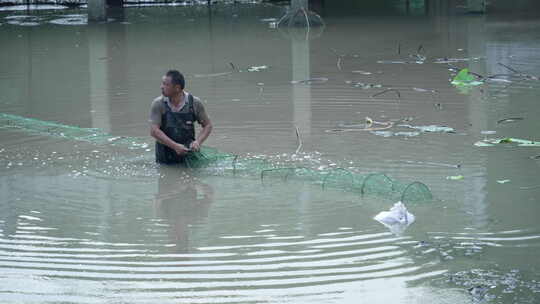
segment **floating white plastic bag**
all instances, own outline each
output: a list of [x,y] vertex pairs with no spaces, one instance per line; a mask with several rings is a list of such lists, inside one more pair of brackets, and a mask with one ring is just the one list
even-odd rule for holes
[[404,204],[400,201],[393,205],[389,211],[385,211],[381,212],[374,217],[374,219],[390,229],[393,234],[399,235],[403,233],[409,225],[411,225],[415,220],[414,215],[408,212]]

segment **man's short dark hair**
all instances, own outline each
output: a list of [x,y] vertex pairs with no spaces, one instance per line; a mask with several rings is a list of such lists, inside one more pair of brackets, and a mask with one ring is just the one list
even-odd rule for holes
[[169,70],[168,72],[167,70],[166,76],[171,78],[171,81],[173,85],[180,85],[181,89],[184,89],[185,85],[185,80],[183,75],[177,70]]

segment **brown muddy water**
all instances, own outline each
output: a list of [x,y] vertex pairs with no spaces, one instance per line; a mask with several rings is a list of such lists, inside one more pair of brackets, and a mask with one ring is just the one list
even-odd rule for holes
[[[482,147],[474,144],[484,139],[511,137],[539,141],[540,51],[540,19],[443,14],[423,9],[405,9],[399,5],[385,15],[326,6],[321,13],[326,23],[322,28],[299,29],[275,28],[272,23],[283,14],[283,7],[261,4],[214,6],[210,12],[205,6],[130,7],[105,23],[87,25],[84,10],[0,11],[0,113],[86,128],[97,128],[116,137],[138,138],[144,144],[108,145],[33,132],[4,123],[0,128],[0,303],[359,303],[540,303],[540,147],[505,143]],[[261,156],[290,163],[300,159],[314,168],[344,167],[361,173],[382,172],[401,180],[418,180],[429,186],[435,198],[432,202],[406,205],[417,219],[402,235],[394,235],[372,217],[396,201],[296,182],[261,183],[260,179],[210,175],[174,168],[160,168],[153,163],[153,146],[147,121],[151,100],[159,94],[160,76],[169,68],[179,68],[186,76],[188,90],[203,100],[216,128],[206,144],[230,153]],[[482,75],[505,74],[468,89],[451,86],[452,68],[465,68]],[[452,127],[453,132],[422,132],[418,126]],[[364,130],[367,116],[375,122],[370,127],[384,130]],[[294,155],[298,146],[297,127],[302,141],[301,151]]]

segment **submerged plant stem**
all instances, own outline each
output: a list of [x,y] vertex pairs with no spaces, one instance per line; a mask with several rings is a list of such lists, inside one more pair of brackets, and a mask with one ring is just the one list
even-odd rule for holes
[[295,126],[296,133],[298,144],[298,146],[295,152],[295,154],[298,154],[301,149],[303,144],[302,143],[302,139],[301,139],[299,130],[297,126]]
[[396,89],[390,88],[375,94],[371,96],[373,98],[380,95],[387,93],[392,91],[395,92],[399,100],[400,98],[401,100],[401,96],[400,91]]

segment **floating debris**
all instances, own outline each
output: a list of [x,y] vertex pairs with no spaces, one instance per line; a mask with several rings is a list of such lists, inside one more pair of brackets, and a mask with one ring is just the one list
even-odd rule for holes
[[455,133],[454,129],[450,127],[434,125],[420,126],[414,126],[406,124],[397,125],[400,127],[405,127],[413,129],[416,129],[422,132],[441,133]]
[[487,294],[489,290],[489,287],[483,285],[479,285],[470,288],[467,290],[471,295],[475,301],[483,301]]
[[[381,60],[377,61],[377,63],[384,64],[422,64],[426,61],[427,57],[425,55],[421,54],[424,49],[423,45],[419,45],[417,49],[416,54],[409,54],[409,58],[413,59],[412,61],[408,60]],[[399,41],[398,43],[397,52],[399,56],[401,53],[401,44]]]
[[540,291],[540,284],[537,274],[531,271],[521,274],[519,270],[515,269],[488,270],[478,269],[469,269],[467,270],[445,274],[446,279],[446,283],[452,283],[453,285],[460,286],[466,289],[473,299],[472,303],[537,303],[538,295]]
[[519,146],[524,147],[540,147],[540,142],[525,139],[513,138],[496,138],[492,139],[484,139],[473,144],[476,146],[483,147],[489,146],[493,146],[497,144],[501,144],[516,143],[518,147]]
[[539,77],[532,75],[524,73],[506,65],[502,63],[497,63],[500,65],[506,68],[512,72],[513,72],[515,76],[530,80],[539,80]]
[[446,57],[442,58],[438,58],[434,60],[434,63],[442,64],[455,63],[460,62],[475,61],[483,59],[482,57],[466,58],[449,58]]
[[115,136],[117,137],[113,137],[106,139],[110,142],[112,142],[120,140],[126,138],[123,136]]
[[358,82],[346,81],[347,84],[351,84],[352,86],[356,88],[367,89],[377,88],[381,88],[384,87],[380,84],[373,84]]
[[427,58],[426,56],[421,54],[424,48],[423,49],[423,45],[420,45],[417,50],[416,54],[410,54],[409,57],[415,59],[416,61],[416,63],[420,62],[424,63]]
[[36,4],[32,4],[30,5],[17,5],[0,7],[0,11],[22,11],[33,10],[31,11],[40,10],[60,10],[69,8],[67,6],[59,5],[52,5]]
[[425,62],[420,60],[416,61],[412,61],[394,60],[380,60],[376,62],[380,64],[422,64]]
[[395,92],[399,100],[400,98],[401,100],[401,94],[399,90],[397,89],[390,88],[372,95],[371,97],[373,98],[380,95],[390,92]]
[[369,72],[360,70],[354,70],[350,72],[353,73],[364,75],[370,75],[373,73]]
[[494,144],[488,143],[484,141],[477,141],[479,142],[475,142],[474,145],[478,147],[485,147],[494,146]]
[[196,78],[204,78],[217,77],[226,76],[231,74],[234,72],[223,72],[219,73],[203,74],[194,74],[193,77]]
[[336,65],[337,69],[340,71],[342,70],[342,66],[341,63],[343,59],[343,58],[347,56],[346,54],[339,54],[336,49],[331,48],[330,50],[337,56],[337,60]]
[[512,83],[512,81],[504,78],[497,78],[493,76],[488,76],[486,79],[486,81],[492,82],[507,83]]
[[61,18],[50,20],[49,23],[50,23],[58,25],[87,25],[88,21],[86,16],[84,15],[66,15]]
[[479,132],[483,135],[493,135],[497,133],[496,131],[487,130]]
[[301,80],[291,81],[292,84],[319,84],[324,83],[328,81],[328,78],[322,77],[318,77],[316,78],[312,78],[304,80]]
[[40,25],[40,21],[42,21],[42,18],[36,16],[24,15],[15,15],[11,16],[4,17],[7,21],[8,19],[7,24],[13,25],[26,26],[38,26]]
[[453,164],[434,162],[419,161],[409,160],[398,160],[398,162],[404,162],[410,164],[422,165],[433,166],[441,167],[456,168],[461,168],[461,164]]
[[269,68],[268,66],[264,65],[260,66],[252,66],[247,69],[248,72],[257,72],[265,70]]
[[333,132],[331,133],[340,132],[363,131],[374,131],[385,130],[391,128],[395,123],[391,121],[383,122],[375,121],[368,117],[365,118],[365,123],[359,124],[339,124],[338,126],[339,128],[328,130],[325,132]]
[[390,137],[394,135],[394,132],[390,131],[373,131],[369,132],[371,133],[378,136],[386,137]]
[[504,179],[502,180],[497,180],[497,183],[502,184],[504,184],[510,182],[510,179]]
[[395,136],[412,137],[420,135],[420,132],[407,132],[403,131],[399,132],[385,131],[373,131],[369,133],[371,133],[378,136],[387,137]]
[[540,188],[540,185],[535,185],[537,186],[520,187],[518,188],[521,190],[530,190]]
[[498,120],[497,122],[498,124],[502,124],[511,123],[523,120],[525,119],[522,117],[510,117],[512,118],[507,118]]
[[428,89],[413,87],[412,90],[418,92],[422,92],[437,93],[438,91],[434,89]]
[[463,180],[464,178],[464,176],[462,175],[456,175],[454,176],[447,176],[446,179],[448,180],[452,180],[456,181],[459,180]]
[[397,235],[401,235],[407,228],[410,225],[415,222],[415,217],[413,214],[409,213],[404,204],[400,201],[392,206],[389,211],[383,211],[376,215],[374,219],[382,224],[390,230],[393,234]]

